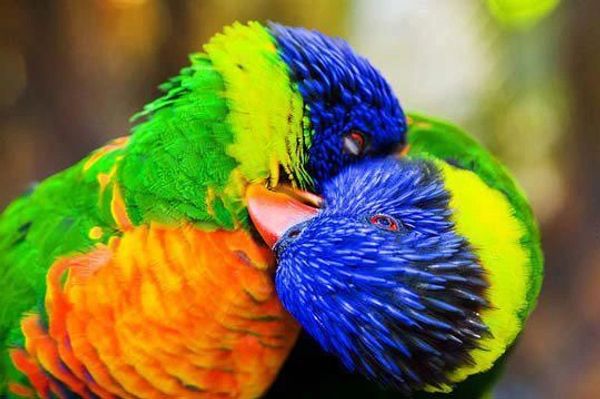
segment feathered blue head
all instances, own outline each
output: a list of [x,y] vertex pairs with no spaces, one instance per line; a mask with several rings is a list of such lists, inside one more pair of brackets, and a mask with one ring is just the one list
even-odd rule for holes
[[292,81],[297,85],[304,101],[310,124],[307,128],[312,131],[312,141],[308,153],[307,171],[314,180],[315,188],[319,190],[323,182],[338,173],[341,168],[360,159],[389,154],[405,143],[406,122],[402,109],[391,88],[378,71],[364,58],[357,55],[346,42],[340,39],[331,38],[315,31],[288,27],[271,23],[269,27],[277,42],[280,56],[289,67]]
[[407,393],[448,382],[447,373],[472,361],[469,351],[477,346],[479,338],[488,331],[480,319],[479,311],[487,305],[483,295],[487,285],[482,268],[467,241],[455,232],[449,207],[449,195],[434,164],[427,161],[386,159],[366,162],[349,167],[323,186],[324,208],[313,218],[288,229],[275,246],[278,262],[275,286],[284,305],[324,349],[336,355],[348,369],[358,371],[372,379]]

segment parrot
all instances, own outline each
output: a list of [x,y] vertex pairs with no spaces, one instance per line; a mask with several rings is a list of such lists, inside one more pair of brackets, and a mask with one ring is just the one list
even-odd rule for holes
[[280,304],[273,282],[274,257],[249,221],[244,193],[253,186],[267,187],[309,200],[321,191],[322,184],[348,164],[392,154],[405,145],[406,119],[398,100],[382,75],[364,58],[355,53],[346,42],[314,31],[271,23],[248,22],[231,24],[204,44],[202,52],[190,55],[190,65],[160,87],[163,93],[134,116],[129,134],[109,142],[72,166],[41,181],[8,206],[0,218],[0,398],[251,398],[260,397],[271,385],[297,337],[300,326]]
[[[283,305],[320,347],[346,369],[367,377],[359,379],[353,374],[340,372],[327,357],[293,351],[288,362],[297,364],[284,367],[285,387],[275,383],[272,390],[273,395],[297,388],[303,392],[297,397],[450,398],[485,398],[535,306],[543,278],[543,263],[539,230],[531,208],[523,192],[509,173],[486,149],[460,129],[443,121],[419,114],[408,114],[407,146],[395,156],[366,160],[348,166],[324,184],[319,207],[281,193],[254,186],[247,191],[249,214],[257,229],[274,251],[277,263],[275,278],[276,290]],[[308,370],[302,364],[321,365]],[[297,383],[290,373],[298,369]]]

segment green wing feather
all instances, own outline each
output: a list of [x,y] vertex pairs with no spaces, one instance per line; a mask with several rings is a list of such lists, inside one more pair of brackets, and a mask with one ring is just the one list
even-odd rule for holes
[[18,326],[23,313],[34,310],[43,310],[46,271],[56,257],[70,253],[83,251],[94,243],[88,236],[88,230],[94,226],[101,226],[106,235],[102,239],[107,239],[114,231],[112,219],[107,210],[97,206],[99,199],[96,178],[90,174],[83,173],[81,163],[48,179],[10,205],[0,217],[0,301],[2,305],[0,309],[0,395],[3,391],[9,373],[14,378],[18,378],[4,349],[16,345],[22,345],[22,338]]
[[233,132],[227,121],[228,107],[225,95],[225,86],[221,76],[213,67],[208,56],[199,54],[191,57],[192,65],[184,70],[181,75],[173,79],[162,87],[168,91],[166,95],[148,105],[136,118],[147,117],[146,121],[135,127],[128,149],[118,170],[118,179],[123,186],[125,200],[129,214],[134,224],[149,220],[171,223],[185,219],[197,223],[204,223],[213,227],[235,228],[238,222],[245,223],[246,217],[242,203],[231,198],[228,191],[232,170],[237,166],[236,160],[226,154],[226,147],[233,142]]

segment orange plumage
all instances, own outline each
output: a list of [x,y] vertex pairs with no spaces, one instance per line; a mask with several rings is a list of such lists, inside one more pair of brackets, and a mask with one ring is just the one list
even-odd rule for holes
[[[282,307],[276,296],[272,281],[272,257],[268,250],[256,245],[247,232],[206,231],[190,226],[174,228],[152,224],[128,229],[121,237],[111,239],[108,245],[99,245],[92,252],[60,259],[48,271],[46,301],[48,328],[35,313],[23,319],[22,329],[26,338],[25,348],[13,350],[12,358],[42,397],[53,394],[63,398],[61,385],[83,397],[122,398],[163,398],[256,397],[263,393],[271,383],[296,339],[299,328]],[[26,397],[31,391],[15,384],[11,387],[12,393]]]

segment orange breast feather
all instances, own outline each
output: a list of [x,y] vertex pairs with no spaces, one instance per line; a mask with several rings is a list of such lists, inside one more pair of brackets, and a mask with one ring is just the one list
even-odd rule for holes
[[[21,323],[26,339],[25,348],[12,350],[12,359],[41,397],[64,396],[65,389],[85,398],[167,398],[258,397],[265,391],[273,380],[295,341],[299,328],[282,307],[276,296],[272,280],[272,258],[268,251],[257,246],[246,232],[207,232],[191,227],[170,228],[153,225],[133,228],[90,253],[58,260],[50,269],[47,278],[46,306],[48,313],[48,325],[42,322],[37,314],[27,315]],[[14,382],[11,386],[13,393],[26,397],[32,394],[29,388]]]

